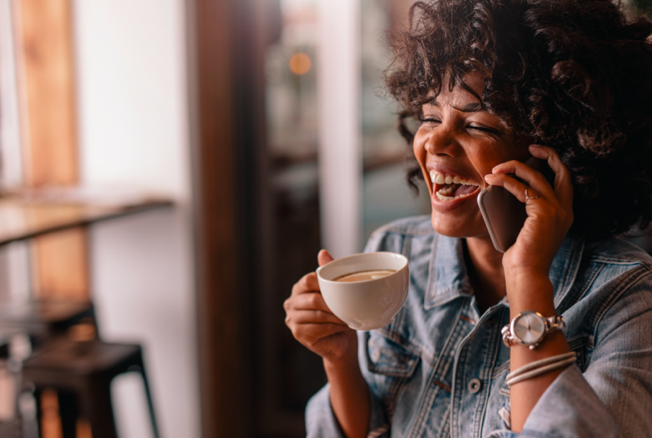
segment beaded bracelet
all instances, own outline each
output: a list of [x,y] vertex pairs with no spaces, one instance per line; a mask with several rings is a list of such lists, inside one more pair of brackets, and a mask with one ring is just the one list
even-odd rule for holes
[[505,383],[509,386],[522,381],[533,378],[546,373],[566,366],[576,362],[576,353],[571,352],[536,361],[528,364],[512,372],[507,375]]

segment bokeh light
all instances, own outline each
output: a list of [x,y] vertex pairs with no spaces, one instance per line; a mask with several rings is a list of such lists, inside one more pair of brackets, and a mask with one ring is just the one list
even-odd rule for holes
[[311,66],[311,61],[310,57],[306,54],[301,52],[297,52],[290,59],[289,64],[290,70],[294,73],[298,75],[304,75],[310,70]]

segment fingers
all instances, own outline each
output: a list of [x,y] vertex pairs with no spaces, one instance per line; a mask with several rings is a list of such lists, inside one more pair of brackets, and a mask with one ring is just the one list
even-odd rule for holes
[[535,192],[532,188],[525,188],[524,192],[525,196],[525,200],[524,202],[526,203],[531,199],[535,200],[540,198],[540,195]]
[[[293,287],[292,291],[292,295],[295,295],[303,293],[318,291],[320,290],[316,272],[311,273],[307,274],[298,281]],[[333,261],[333,258],[327,250],[322,249],[318,254],[318,262],[321,267]]]
[[320,290],[316,272],[315,274],[314,272],[307,274],[303,277],[293,286],[292,291],[292,296],[305,293],[318,291]]
[[325,265],[333,261],[333,258],[327,250],[323,249],[318,253],[318,262],[320,267]]
[[531,145],[529,149],[533,156],[537,158],[547,160],[549,166],[555,174],[554,187],[553,189],[543,175],[522,162],[514,160],[497,165],[485,179],[490,184],[503,186],[524,203],[526,199],[525,190],[528,186],[506,175],[511,173],[525,181],[532,188],[527,191],[530,199],[540,195],[548,199],[556,198],[565,209],[572,209],[572,201],[573,191],[570,173],[553,148],[536,145]]
[[[490,185],[503,187],[515,196],[520,202],[525,203],[527,201],[525,193],[526,185],[515,179],[505,174],[493,174],[485,176],[485,179]],[[530,198],[534,198],[540,195],[534,191],[534,189],[530,188],[528,194]]]
[[350,330],[350,328],[344,324],[302,324],[298,326],[292,331],[298,339],[311,339],[316,340],[330,336],[334,334]]
[[531,145],[529,149],[531,154],[537,158],[543,159],[547,160],[548,164],[555,174],[555,180],[554,185],[555,193],[561,204],[565,206],[572,206],[573,200],[573,193],[571,176],[569,171],[563,163],[555,150],[549,147],[537,145]]
[[322,341],[334,335],[352,330],[348,326],[340,324],[288,324],[293,336],[302,344],[316,353],[321,355],[318,346]]
[[[502,185],[508,190],[512,187],[516,188],[519,192],[524,192],[526,187],[531,187],[539,193],[545,196],[549,196],[553,194],[553,189],[547,182],[541,173],[521,162],[516,160],[512,160],[507,162],[499,164],[492,169],[492,175],[487,175],[488,179],[486,178],[487,182],[493,185]],[[526,184],[508,175],[509,174],[514,175],[527,183]],[[523,201],[524,195],[519,197],[516,193],[513,194]],[[494,176],[499,176],[499,178],[491,178]],[[498,182],[504,181],[504,184]]]
[[[293,287],[291,296],[283,303],[286,314],[285,323],[290,330],[295,339],[312,351],[324,358],[331,357],[338,358],[348,351],[355,351],[356,344],[355,331],[331,312],[321,294],[317,274],[313,272],[301,278]],[[333,257],[325,250],[321,250],[318,254],[318,264],[323,266],[333,261]]]
[[[526,211],[531,225],[540,224],[549,230],[558,229],[568,231],[573,221],[572,190],[572,183],[570,173],[562,162],[554,149],[542,146],[531,146],[530,150],[536,158],[547,160],[550,168],[555,174],[554,189],[542,174],[524,163],[514,160],[500,164],[492,169],[492,174],[485,176],[486,181],[491,185],[502,186],[522,202],[526,204]],[[515,174],[519,179],[512,178],[509,174]]]
[[285,324],[291,331],[294,337],[307,347],[311,349],[321,340],[335,334],[351,330],[345,323],[330,312],[325,303],[321,294],[317,292],[294,295],[285,301],[284,305],[286,312]]
[[287,313],[285,323],[289,326],[294,323],[295,324],[334,324],[348,326],[344,322],[328,311],[316,310],[303,310],[295,309]]
[[286,323],[287,325],[289,318],[296,322],[305,323],[334,323],[345,324],[331,312],[319,291],[313,291],[311,284],[316,285],[316,275],[312,273],[305,276],[294,286],[292,295],[284,302],[284,307],[287,316]]
[[285,301],[284,306],[286,311],[295,310],[317,310],[331,313],[320,292],[313,292],[311,293],[304,293],[293,295]]
[[[347,325],[332,313],[321,296],[318,278],[316,272],[312,272],[305,275],[293,286],[291,295],[284,303],[284,308],[286,312],[286,324],[289,326],[299,324],[342,324]],[[318,255],[318,261],[322,266],[333,260],[332,256],[325,250],[321,250]]]

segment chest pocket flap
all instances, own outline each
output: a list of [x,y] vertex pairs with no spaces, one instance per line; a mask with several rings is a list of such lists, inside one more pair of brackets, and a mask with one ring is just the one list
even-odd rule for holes
[[388,338],[377,332],[373,331],[365,333],[366,357],[369,371],[373,373],[405,378],[409,377],[414,373],[419,361],[419,355],[409,350],[404,346]]

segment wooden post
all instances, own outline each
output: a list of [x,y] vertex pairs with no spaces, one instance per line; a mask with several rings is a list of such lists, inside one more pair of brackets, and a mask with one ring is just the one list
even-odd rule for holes
[[[74,47],[72,35],[72,13],[70,0],[18,0],[16,11],[19,48],[17,52],[22,58],[19,63],[22,69],[21,84],[26,185],[34,187],[75,185],[79,182],[79,175],[74,58]],[[85,229],[77,229],[33,239],[32,249],[34,293],[38,296],[87,299],[89,292],[87,235]]]
[[86,229],[81,227],[41,236],[34,239],[32,247],[32,263],[34,267],[33,273],[36,292],[40,298],[63,298],[77,300],[84,300],[89,298],[89,273],[87,244],[88,238]]
[[[36,188],[47,186],[67,186],[79,183],[79,174],[75,80],[71,0],[17,0],[15,4],[16,40],[19,46],[16,50],[20,72],[19,78],[21,97],[25,185]],[[32,282],[34,295],[38,297],[78,299],[83,300],[89,297],[88,239],[85,227],[34,238],[31,243],[32,255]],[[45,438],[55,438],[61,435],[61,426],[55,414],[42,417],[42,433]],[[86,423],[79,421],[79,436],[86,438],[92,437]],[[48,399],[46,393],[41,401],[45,405]]]

